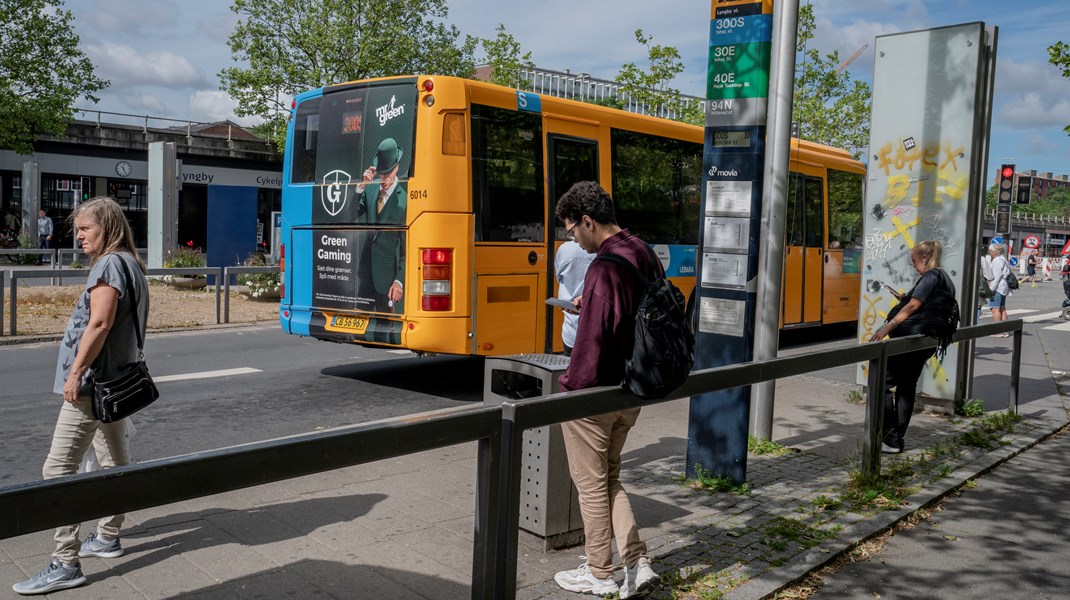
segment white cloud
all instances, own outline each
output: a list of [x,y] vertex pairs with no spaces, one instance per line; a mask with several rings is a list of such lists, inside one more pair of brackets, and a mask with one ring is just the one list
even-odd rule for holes
[[1063,98],[1055,99],[1046,99],[1039,94],[1030,92],[1015,98],[1000,106],[998,113],[1002,124],[1006,126],[1029,129],[1061,128],[1070,123],[1070,99]]
[[1028,135],[1023,138],[1019,147],[1026,155],[1050,155],[1058,153],[1061,149],[1061,145],[1052,142],[1043,136],[1039,135]]
[[226,93],[222,91],[212,90],[198,90],[189,96],[188,105],[190,117],[193,121],[212,122],[229,120],[243,126],[255,125],[263,120],[256,117],[238,117],[233,113],[238,103]]
[[165,87],[203,86],[206,78],[186,57],[165,51],[141,52],[128,45],[105,42],[83,44],[83,49],[95,65],[98,75],[110,80],[114,88],[126,88],[138,85],[153,85]]
[[167,105],[160,99],[154,95],[146,93],[136,93],[124,94],[122,97],[125,104],[135,113],[144,113],[150,115],[158,115],[167,113]]

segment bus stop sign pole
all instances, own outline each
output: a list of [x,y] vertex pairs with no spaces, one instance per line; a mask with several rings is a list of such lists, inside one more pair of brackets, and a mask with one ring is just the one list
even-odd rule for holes
[[[699,234],[701,258],[695,297],[698,315],[696,335],[695,369],[703,369],[750,361],[753,354],[753,334],[755,318],[761,209],[773,13],[773,0],[729,1],[712,0],[703,169],[703,218]],[[738,483],[745,481],[750,387],[703,394],[691,397],[687,457],[687,477],[697,477],[700,471],[716,477],[728,477]]]

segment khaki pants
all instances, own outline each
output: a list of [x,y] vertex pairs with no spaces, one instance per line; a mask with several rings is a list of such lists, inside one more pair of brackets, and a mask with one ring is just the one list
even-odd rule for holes
[[[80,400],[75,404],[64,401],[58,418],[50,449],[42,470],[43,478],[49,479],[76,473],[92,443],[101,467],[108,468],[129,463],[129,446],[125,419],[114,423],[106,424],[93,418],[89,400]],[[78,563],[78,551],[80,547],[79,532],[80,524],[57,528],[55,533],[56,549],[52,556],[66,564]],[[125,516],[120,514],[101,519],[98,524],[98,534],[111,538],[117,537]],[[77,502],[78,498],[72,498],[71,502]]]
[[638,529],[627,495],[619,480],[621,465],[620,455],[628,434],[638,418],[641,409],[636,408],[623,411],[562,423],[563,434],[571,475],[577,487],[585,537],[585,551],[589,568],[594,575],[602,579],[612,577],[613,569],[611,540],[615,538],[619,554],[626,565],[632,565],[647,552],[646,544],[639,538]]

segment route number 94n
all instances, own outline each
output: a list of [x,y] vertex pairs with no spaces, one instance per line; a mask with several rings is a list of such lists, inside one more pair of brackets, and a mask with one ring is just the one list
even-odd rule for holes
[[428,196],[428,192],[425,190],[409,190],[409,200],[426,199]]

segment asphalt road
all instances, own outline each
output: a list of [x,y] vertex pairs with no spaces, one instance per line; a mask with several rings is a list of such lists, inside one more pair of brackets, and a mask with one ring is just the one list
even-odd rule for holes
[[[145,460],[177,455],[481,401],[483,360],[460,357],[417,358],[413,355],[323,342],[284,334],[275,326],[150,335],[146,344],[146,358],[162,396],[151,408],[133,417],[137,432],[133,441],[134,459]],[[60,400],[52,391],[58,347],[57,342],[18,346],[0,346],[0,405],[5,416],[0,437],[0,487],[40,479],[40,469],[48,449]],[[219,376],[220,371],[245,370],[236,374]]]

